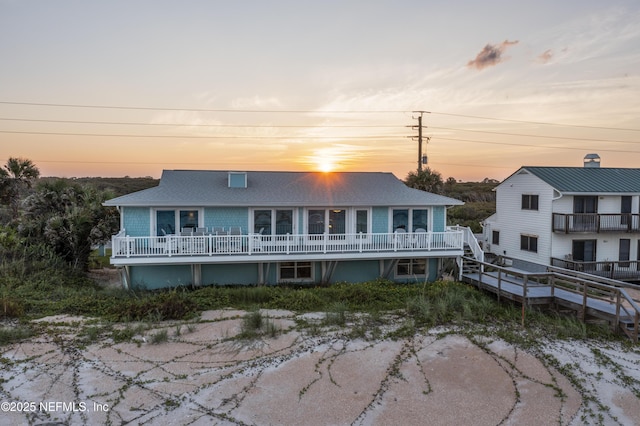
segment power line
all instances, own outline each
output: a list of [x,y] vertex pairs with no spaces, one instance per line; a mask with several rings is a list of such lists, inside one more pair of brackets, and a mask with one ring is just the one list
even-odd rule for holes
[[[155,123],[133,122],[92,121],[72,120],[34,119],[5,117],[0,117],[0,121],[36,122],[43,123],[70,124],[112,125],[150,126],[155,127],[195,127],[228,128],[305,128],[309,129],[326,128],[403,128],[407,126],[399,125],[291,125],[263,125],[241,124],[199,124],[177,123]],[[575,137],[542,135],[478,130],[450,127],[430,126],[429,129],[457,131],[523,137],[564,140],[573,140],[587,142],[607,142],[633,144],[639,144],[635,141],[626,141],[610,139],[581,138]],[[412,126],[411,127],[416,128],[419,126]]]
[[517,123],[526,124],[543,125],[554,126],[566,127],[585,128],[591,129],[610,130],[614,130],[629,131],[640,132],[640,129],[628,128],[620,128],[610,127],[594,126],[582,125],[568,124],[558,123],[542,122],[522,120],[508,119],[488,117],[468,115],[449,113],[430,111],[432,114],[458,117],[478,119],[500,121]]
[[635,141],[626,141],[606,139],[581,138],[575,137],[552,136],[544,135],[534,135],[514,133],[502,132],[475,130],[456,128],[441,127],[437,127],[431,126],[430,129],[435,129],[457,131],[461,131],[478,133],[493,134],[509,136],[527,137],[531,137],[549,139],[574,140],[587,142],[591,141],[596,142],[612,142],[616,143],[639,144]]
[[119,122],[97,121],[65,120],[41,119],[30,119],[20,118],[0,117],[0,121],[38,122],[47,123],[74,124],[109,125],[129,125],[152,126],[192,127],[218,127],[241,128],[320,128],[393,128],[406,127],[399,125],[320,125],[316,126],[306,125],[262,125],[240,124],[199,124],[177,123],[155,123],[133,122]]
[[331,139],[374,140],[387,139],[396,140],[408,137],[405,135],[391,135],[357,136],[299,136],[295,135],[273,136],[245,135],[241,136],[237,135],[221,136],[217,135],[213,136],[177,135],[142,135],[120,134],[90,133],[45,132],[23,131],[12,131],[0,130],[0,133],[9,134],[26,134],[43,135],[66,136],[104,137],[148,138],[179,139],[307,139],[311,140],[322,139]]
[[[512,146],[519,147],[530,147],[548,149],[573,150],[578,150],[583,151],[588,148],[582,147],[565,147],[542,145],[525,144],[521,144],[502,142],[481,141],[475,140],[460,139],[452,138],[436,137],[436,139],[464,142],[485,144],[500,145]],[[617,150],[597,148],[598,151],[611,152],[625,153],[634,154],[640,154],[640,151]]]
[[[417,109],[409,110],[336,110],[302,109],[266,109],[214,108],[210,109],[204,108],[184,108],[125,106],[119,105],[79,104],[49,103],[26,102],[0,101],[0,104],[15,105],[53,107],[76,108],[99,109],[130,110],[169,111],[207,112],[230,113],[264,113],[275,114],[279,113],[288,114],[393,114],[397,113],[408,114]],[[470,115],[424,110],[425,113],[437,115],[507,122],[526,124],[567,127],[605,130],[626,131],[640,132],[640,129],[582,125],[521,120],[492,117]]]
[[48,103],[20,102],[0,101],[0,104],[36,106],[53,107],[79,108],[98,109],[135,110],[166,111],[212,112],[227,113],[299,113],[303,114],[316,113],[320,114],[327,113],[342,113],[346,114],[355,113],[405,113],[409,111],[395,110],[316,110],[294,109],[214,109],[192,108],[177,108],[155,107],[124,106],[104,105],[70,104]]

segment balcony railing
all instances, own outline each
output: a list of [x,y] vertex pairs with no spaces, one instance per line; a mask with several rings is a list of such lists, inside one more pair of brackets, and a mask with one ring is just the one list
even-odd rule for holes
[[640,280],[640,262],[636,260],[622,261],[579,261],[556,258],[551,258],[551,266],[587,273],[613,279],[625,281],[633,281]]
[[570,233],[592,233],[615,232],[640,232],[640,215],[627,213],[613,214],[583,213],[569,214],[553,213],[552,224],[553,232]]
[[256,234],[246,235],[165,236],[129,237],[122,231],[112,238],[112,258],[121,258],[161,256],[165,257],[184,256],[221,256],[258,254],[263,255],[316,254],[382,252],[450,251],[463,250],[463,231],[406,233],[308,234],[265,235]]

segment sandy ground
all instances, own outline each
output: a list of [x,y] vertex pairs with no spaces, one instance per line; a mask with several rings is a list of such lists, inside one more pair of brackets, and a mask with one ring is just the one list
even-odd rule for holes
[[[104,326],[100,335],[88,339],[83,330],[100,326],[85,318],[51,317],[40,320],[42,333],[28,342],[0,347],[1,391],[1,424],[103,424],[196,425],[471,425],[525,425],[640,424],[640,346],[630,347],[617,343],[571,342],[547,342],[534,354],[498,340],[437,329],[400,340],[350,338],[347,327],[308,327],[323,320],[324,314],[295,315],[284,311],[262,311],[278,329],[275,337],[237,339],[245,312],[226,310],[204,312],[198,322],[152,324],[139,327],[136,335],[125,343],[114,343],[111,337],[114,326]],[[166,331],[166,340],[153,344],[153,337]]]

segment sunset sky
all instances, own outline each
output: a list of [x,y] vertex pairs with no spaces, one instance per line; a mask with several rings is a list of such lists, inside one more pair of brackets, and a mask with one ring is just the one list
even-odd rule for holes
[[503,179],[522,165],[580,166],[586,153],[599,153],[603,167],[640,167],[640,2],[636,0],[442,1],[415,0],[363,1],[166,1],[0,0],[0,163],[13,156],[33,159],[43,176],[158,176],[165,169],[387,171],[401,178],[417,168],[416,111],[425,111],[423,120],[429,168],[458,180]]

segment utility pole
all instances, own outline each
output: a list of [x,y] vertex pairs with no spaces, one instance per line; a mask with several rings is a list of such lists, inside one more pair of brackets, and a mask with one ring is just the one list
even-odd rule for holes
[[[420,114],[416,117],[411,117],[418,120],[418,126],[411,126],[413,130],[417,128],[418,132],[418,168],[416,169],[421,173],[423,164],[427,165],[427,161],[426,148],[423,156],[423,134],[422,130],[427,127],[422,125],[422,118],[425,113],[431,113],[428,111],[412,111],[416,114]],[[427,144],[430,138],[427,136],[426,140]],[[415,136],[411,138],[415,140]]]

